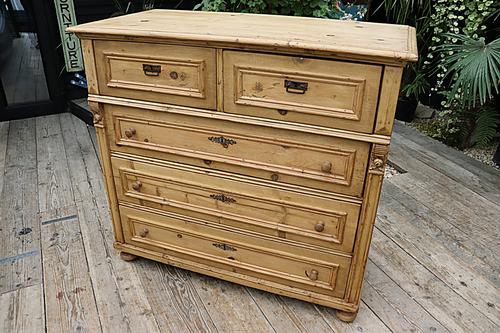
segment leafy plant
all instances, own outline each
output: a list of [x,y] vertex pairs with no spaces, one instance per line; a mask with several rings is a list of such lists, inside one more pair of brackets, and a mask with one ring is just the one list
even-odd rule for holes
[[481,146],[485,146],[493,139],[496,134],[497,128],[500,123],[500,116],[497,110],[493,106],[489,106],[484,108],[480,109],[472,125],[473,129],[470,133],[470,137],[467,137],[465,146],[471,146],[476,145]]
[[295,0],[204,0],[194,7],[195,10],[199,9],[207,11],[223,11],[234,12],[255,13],[276,14],[283,15],[306,16],[330,18],[335,18],[339,16],[341,12],[336,1],[328,0],[307,0],[303,1]]
[[486,45],[484,37],[476,39],[465,35],[457,34],[446,34],[453,39],[457,40],[457,44],[444,44],[437,48],[437,51],[445,54],[442,63],[448,70],[445,76],[455,76],[454,81],[451,91],[451,98],[460,97],[461,106],[468,107],[475,107],[478,100],[481,105],[486,103],[487,99],[492,98],[494,93],[499,93],[500,73],[500,37]]
[[405,78],[407,79],[403,80],[406,82],[401,90],[401,94],[407,97],[419,101],[421,96],[426,94],[429,88],[429,84],[427,80],[427,75],[424,71],[420,70],[420,66],[417,65],[412,66],[408,67],[405,71],[405,75],[406,77],[410,76],[412,79]]

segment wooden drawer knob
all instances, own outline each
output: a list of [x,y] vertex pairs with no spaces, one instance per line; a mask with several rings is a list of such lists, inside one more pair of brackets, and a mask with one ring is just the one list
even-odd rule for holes
[[287,115],[288,111],[287,110],[279,109],[277,110],[280,115]]
[[306,274],[310,280],[315,281],[318,279],[319,272],[317,270],[313,269],[309,272],[306,271]]
[[326,161],[322,164],[321,169],[322,171],[326,173],[331,173],[332,167],[332,163],[330,161]]
[[324,231],[325,223],[322,221],[318,221],[320,222],[316,223],[315,228],[314,226],[315,231],[320,232]]
[[169,74],[172,79],[176,80],[178,77],[178,73],[175,71],[171,71],[170,74]]
[[141,187],[142,187],[142,183],[140,181],[136,181],[132,183],[132,188],[136,191],[140,191]]
[[148,235],[149,231],[147,228],[142,229],[139,233],[139,236],[142,237],[146,237]]
[[125,129],[125,134],[127,138],[132,138],[136,133],[136,132],[135,128],[130,128],[126,130]]
[[274,181],[278,181],[279,179],[279,175],[277,173],[273,173],[272,175],[271,173],[271,180]]

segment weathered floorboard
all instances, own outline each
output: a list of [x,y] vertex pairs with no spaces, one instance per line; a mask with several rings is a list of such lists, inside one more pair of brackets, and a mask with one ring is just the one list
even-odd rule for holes
[[71,181],[76,202],[77,212],[91,279],[93,285],[96,303],[103,332],[135,332],[143,330],[150,332],[160,332],[157,324],[136,271],[131,264],[123,261],[119,257],[118,252],[113,247],[113,232],[110,222],[110,216],[101,171],[85,124],[69,114],[60,115],[65,149],[67,155]]
[[89,275],[76,207],[73,205],[39,213],[40,222],[42,226],[42,245],[45,301],[46,307],[46,326],[47,332],[102,332],[95,302],[91,279]]
[[162,332],[219,332],[192,283],[190,275],[186,271],[167,265],[144,259],[137,260],[137,268],[148,299],[149,299],[153,312]]
[[0,198],[0,258],[0,293],[1,293],[36,284],[41,282],[40,247],[40,230],[37,218],[38,207],[37,192],[37,176],[35,134],[35,120],[31,119],[10,121],[10,128],[7,139],[7,147],[5,159],[4,182]]
[[42,117],[36,118],[36,128],[38,183],[39,205],[40,212],[67,206],[74,203],[68,167],[61,130],[61,127],[58,114]]
[[494,332],[499,330],[500,328],[443,282],[424,266],[418,262],[407,253],[400,248],[395,242],[376,229],[374,229],[373,238],[370,255],[371,259],[377,266],[383,268],[387,275],[420,304],[426,308],[440,323],[452,331],[465,331]]
[[43,295],[42,291],[43,289],[41,282],[33,285],[8,292],[0,294],[0,332],[5,333],[40,333],[45,332],[44,316]]

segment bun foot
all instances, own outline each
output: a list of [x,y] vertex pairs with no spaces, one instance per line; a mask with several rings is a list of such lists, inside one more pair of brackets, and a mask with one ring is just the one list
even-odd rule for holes
[[123,260],[128,262],[131,261],[135,260],[137,257],[138,256],[129,253],[123,252],[120,253],[120,258]]
[[358,312],[357,311],[353,312],[349,312],[345,311],[337,310],[336,313],[337,318],[345,322],[352,322],[354,321],[356,317]]

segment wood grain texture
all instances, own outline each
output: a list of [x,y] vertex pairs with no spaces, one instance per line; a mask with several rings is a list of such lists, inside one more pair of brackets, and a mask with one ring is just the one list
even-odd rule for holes
[[[228,113],[242,114],[291,122],[343,129],[355,132],[372,133],[382,70],[381,66],[325,60],[310,58],[228,51],[224,51],[223,69],[224,75],[224,111]],[[304,90],[289,88],[285,86],[287,82],[305,85]]]
[[[155,44],[133,43],[124,43],[109,41],[94,41],[94,50],[98,82],[100,94],[105,95],[141,99],[173,104],[184,105],[208,109],[216,109],[216,50],[209,48],[200,48]],[[144,66],[156,66],[157,72],[145,70]]]
[[[320,51],[338,56],[379,59],[387,61],[416,61],[417,55],[414,27],[350,21],[328,20],[281,16],[257,15],[238,13],[221,13],[162,10],[149,11],[71,27],[67,30],[82,36],[93,36],[102,35],[115,36],[146,37],[167,41],[175,40],[187,43],[194,41],[225,43],[239,48],[249,45],[275,50],[294,49]],[[166,20],[169,24],[165,25]]]
[[4,293],[0,293],[0,331],[4,333],[40,333],[45,332],[43,297],[43,289],[42,284],[38,283],[30,286]]
[[[328,138],[310,133],[308,134],[210,119],[203,119],[172,114],[105,105],[104,110],[106,122],[113,125],[107,132],[111,150],[129,152],[136,154],[188,163],[252,176],[283,183],[315,188],[352,196],[360,197],[362,193],[370,146],[366,143],[337,138]],[[201,160],[212,161],[209,165]],[[329,167],[324,170],[325,162]]]
[[101,332],[101,326],[94,297],[94,293],[80,230],[76,206],[72,205],[51,210],[44,211],[39,214],[39,220],[42,225],[41,231],[44,275],[44,293],[46,308],[46,326],[48,332],[61,332],[78,331]]
[[374,254],[372,258],[375,264],[380,267],[383,267],[387,274],[403,289],[410,294],[431,313],[438,321],[451,330],[460,331],[466,331],[475,330],[485,332],[493,332],[498,330],[500,327],[490,320],[487,316],[476,309],[466,300],[449,287],[431,271],[414,259],[407,253],[400,250],[399,246],[392,240],[376,229],[374,232],[371,250]]
[[197,291],[193,283],[190,273],[181,269],[147,260],[141,259],[137,265],[137,271],[148,299],[152,307],[152,312],[162,332],[219,332]]
[[61,127],[58,115],[53,115],[36,119],[37,160],[38,174],[38,186],[39,208],[41,212],[67,206],[73,204],[74,202],[66,156],[63,142],[61,134]]
[[373,133],[381,135],[391,135],[397,103],[399,95],[399,89],[395,88],[400,86],[403,71],[403,67],[388,66],[384,66],[382,76],[378,107]]
[[69,114],[59,115],[61,122],[64,145],[68,159],[71,182],[75,196],[77,214],[80,227],[98,312],[103,332],[111,332],[118,330],[122,332],[135,332],[144,328],[149,332],[160,332],[136,270],[129,264],[121,260],[112,245],[114,240],[106,194],[104,182],[95,150],[86,124]]
[[0,197],[0,293],[6,292],[20,288],[40,283],[42,275],[40,259],[40,227],[36,218],[38,210],[37,183],[37,162],[35,119],[28,120],[10,121],[9,126],[9,132],[6,138],[7,145],[5,157],[3,192],[2,190]]

